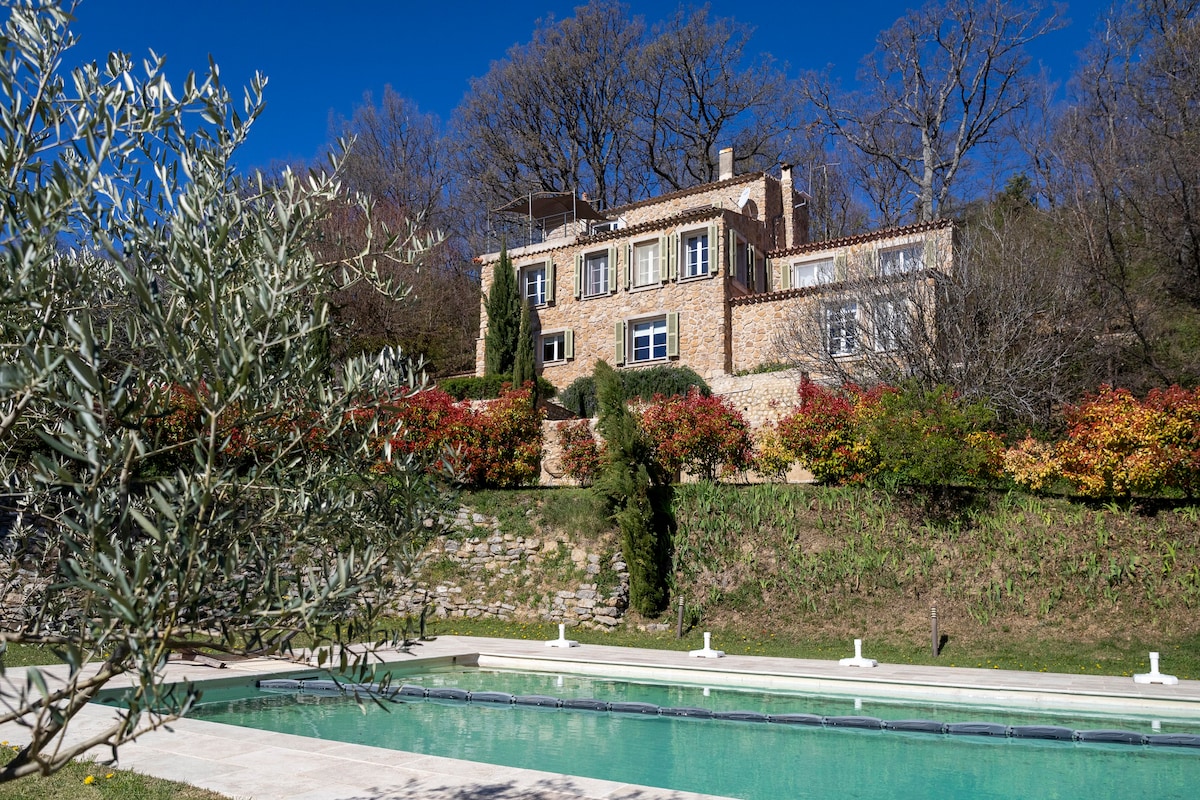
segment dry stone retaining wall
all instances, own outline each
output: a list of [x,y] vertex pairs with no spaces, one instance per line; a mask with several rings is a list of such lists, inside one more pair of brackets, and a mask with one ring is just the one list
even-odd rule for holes
[[[553,533],[533,538],[500,531],[499,521],[461,508],[450,531],[434,540],[423,555],[426,570],[450,567],[457,579],[428,581],[417,571],[417,587],[395,600],[394,607],[399,614],[418,615],[424,608],[430,619],[493,618],[508,621],[548,621],[608,630],[621,623],[628,604],[628,572],[620,552],[592,552]],[[520,591],[510,585],[522,574],[528,581]]]

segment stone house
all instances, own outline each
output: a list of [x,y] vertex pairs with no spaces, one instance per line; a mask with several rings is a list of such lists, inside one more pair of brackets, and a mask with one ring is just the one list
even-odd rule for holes
[[[784,165],[778,178],[764,172],[734,175],[732,150],[720,153],[720,175],[718,181],[601,211],[573,195],[530,195],[500,210],[523,215],[529,223],[532,243],[509,249],[521,292],[533,308],[538,372],[560,389],[593,370],[596,360],[604,359],[617,368],[631,369],[666,363],[689,366],[710,382],[778,359],[776,338],[789,318],[815,303],[821,308],[814,331],[838,357],[854,358],[858,347],[887,345],[873,340],[855,300],[838,295],[852,276],[866,269],[883,277],[949,265],[952,225],[946,220],[815,243],[808,236],[808,196],[794,188],[791,167]],[[483,297],[490,289],[492,268],[501,253],[480,255]],[[485,306],[477,345],[476,374],[484,372]]]

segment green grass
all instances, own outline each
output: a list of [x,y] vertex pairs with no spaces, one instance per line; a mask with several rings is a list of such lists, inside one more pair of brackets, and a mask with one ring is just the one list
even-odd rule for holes
[[[108,800],[226,800],[225,796],[177,782],[154,778],[123,770],[114,770],[89,761],[71,763],[51,776],[31,776],[0,785],[0,800],[88,800],[93,797]],[[0,747],[0,766],[7,764],[13,757],[14,747],[5,742]]]
[[15,643],[8,643],[3,653],[0,657],[0,667],[6,668],[11,667],[20,667],[60,663],[61,661],[50,648],[43,646],[37,646]]

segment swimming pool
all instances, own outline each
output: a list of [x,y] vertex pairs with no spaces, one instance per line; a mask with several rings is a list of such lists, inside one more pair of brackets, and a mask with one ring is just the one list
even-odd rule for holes
[[[252,693],[237,689],[222,697],[211,693],[191,715],[202,719],[307,736],[457,758],[741,798],[908,796],[963,798],[1119,796],[1193,797],[1200,782],[1200,752],[1188,749],[983,738],[758,723],[425,700],[388,705],[390,710],[336,696]],[[1137,715],[1117,719],[1091,714],[1016,712],[1002,719],[1005,708],[965,708],[946,704],[900,704],[883,699],[825,696],[660,684],[571,675],[444,669],[420,675],[401,674],[396,682],[522,694],[542,694],[724,710],[743,709],[783,713],[875,715],[887,719],[982,720],[1092,728],[1111,727],[1155,731],[1155,720]],[[1158,730],[1197,732],[1196,720],[1161,720]]]

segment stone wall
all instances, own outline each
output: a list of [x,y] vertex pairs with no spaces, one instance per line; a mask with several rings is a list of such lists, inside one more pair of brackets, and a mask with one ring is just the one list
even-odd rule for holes
[[[614,540],[593,551],[556,533],[530,537],[501,532],[499,521],[461,508],[450,532],[437,538],[423,554],[424,569],[416,572],[417,587],[394,600],[393,607],[399,615],[419,615],[424,608],[432,619],[493,618],[509,621],[546,621],[608,630],[621,623],[628,603],[628,571]],[[431,580],[425,576],[432,573],[442,579]]]

